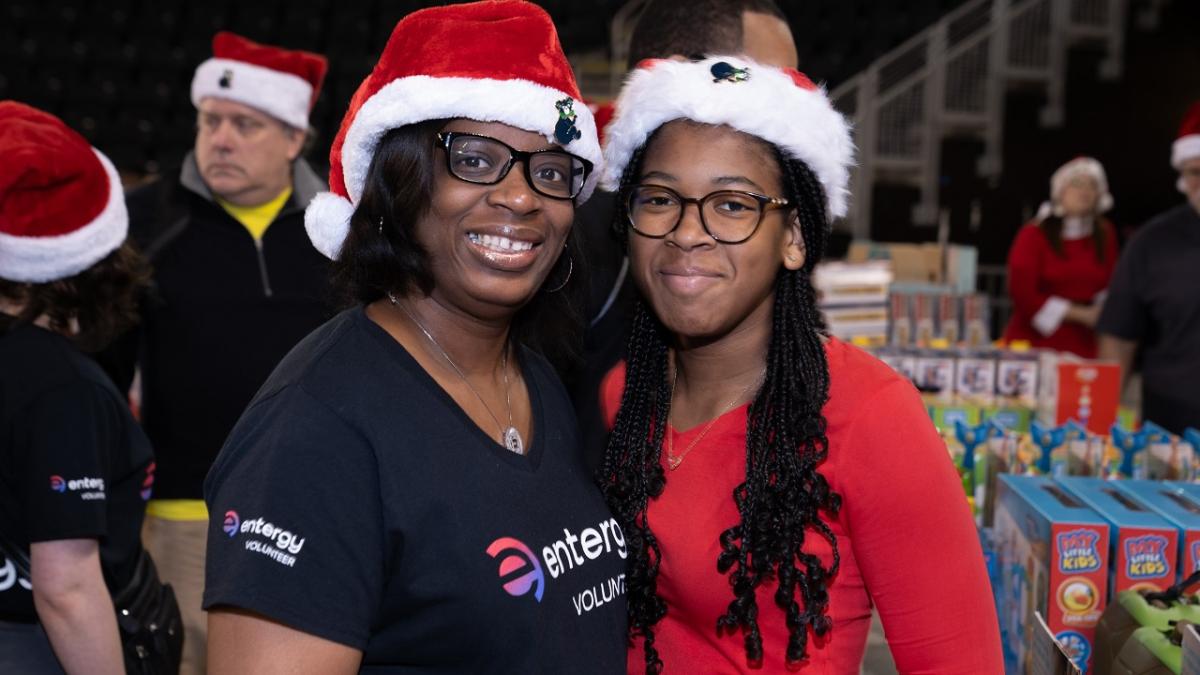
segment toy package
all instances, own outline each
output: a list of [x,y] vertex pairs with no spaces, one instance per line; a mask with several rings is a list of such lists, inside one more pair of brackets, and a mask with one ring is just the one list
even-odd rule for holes
[[1166,594],[1129,590],[1120,592],[1114,601],[1109,603],[1097,627],[1095,644],[1094,675],[1107,675],[1111,673],[1154,672],[1146,668],[1171,663],[1177,664],[1173,671],[1177,674],[1181,651],[1177,643],[1171,648],[1168,636],[1179,622],[1200,622],[1200,606],[1195,595],[1175,598]]
[[1147,430],[1143,429],[1135,432],[1125,430],[1115,423],[1111,429],[1111,438],[1114,447],[1119,454],[1118,475],[1122,478],[1146,478],[1146,455],[1145,450],[1148,440]]
[[1067,475],[1067,460],[1065,442],[1067,430],[1063,427],[1048,427],[1033,421],[1030,427],[1030,440],[1038,449],[1036,464],[1038,472],[1042,475],[1050,475],[1057,477]]
[[954,371],[955,361],[953,357],[946,349],[923,349],[916,358],[916,373],[915,384],[921,392],[932,395],[942,400],[952,400],[954,392]]
[[988,406],[995,402],[997,360],[994,354],[982,351],[960,353],[955,362],[955,392],[958,396],[978,405]]
[[977,293],[964,296],[962,302],[963,329],[966,343],[969,347],[976,347],[985,345],[990,342],[988,325],[989,319],[988,295]]
[[1105,590],[1109,566],[1109,525],[1099,514],[1047,477],[1004,475],[998,479],[993,537],[1001,570],[1000,623],[1008,673],[1030,672],[1032,655],[1030,651],[1035,624],[1034,612],[1041,612],[1057,640],[1080,667],[1086,671],[1091,661],[1095,628],[1105,608]]
[[1200,500],[1190,495],[1181,487],[1173,483],[1148,480],[1113,481],[1113,486],[1154,511],[1177,529],[1179,544],[1176,558],[1177,576],[1184,577],[1200,569]]
[[952,292],[943,292],[937,298],[937,315],[938,337],[945,340],[952,345],[958,343],[962,334],[961,330],[962,320],[960,312],[960,297]]
[[1057,480],[1058,484],[1103,517],[1110,527],[1111,552],[1109,557],[1112,569],[1108,584],[1110,598],[1125,589],[1163,591],[1176,582],[1176,565],[1179,536],[1177,528],[1137,499],[1118,489],[1115,482],[1089,477],[1065,477]]
[[1148,420],[1143,426],[1146,437],[1145,473],[1147,478],[1154,480],[1172,480],[1191,481],[1195,479],[1195,471],[1194,462],[1195,448],[1187,439],[1177,436]]

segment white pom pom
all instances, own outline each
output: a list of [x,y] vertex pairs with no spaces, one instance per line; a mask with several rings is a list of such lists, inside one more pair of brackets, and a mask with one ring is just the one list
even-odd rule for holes
[[331,259],[336,259],[349,232],[351,218],[355,207],[346,199],[329,192],[323,192],[316,195],[311,201],[305,211],[305,228],[312,243],[317,250]]

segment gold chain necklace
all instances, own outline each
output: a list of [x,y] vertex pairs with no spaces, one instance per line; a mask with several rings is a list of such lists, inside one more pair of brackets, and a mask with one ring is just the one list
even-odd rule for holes
[[389,291],[387,296],[392,305],[400,309],[437,349],[445,360],[481,403],[501,431],[502,444],[510,451],[519,455],[524,455],[523,440],[519,432],[512,423],[512,417],[508,371],[508,350],[506,346],[501,365],[505,388],[505,398],[508,426],[502,425],[487,403],[461,370],[432,334],[424,326],[404,305],[400,303],[393,293]]
[[[673,434],[669,426],[665,431],[667,438],[667,456],[669,469],[673,471],[679,467],[685,458],[721,417],[725,414],[754,387],[762,382],[765,372],[765,367],[763,372],[749,385],[744,388],[731,400],[724,407],[713,419],[709,421],[697,436],[689,443],[681,454],[677,456],[673,453],[674,447]],[[676,366],[672,382],[670,400],[673,404],[674,392],[678,377],[678,369]]]

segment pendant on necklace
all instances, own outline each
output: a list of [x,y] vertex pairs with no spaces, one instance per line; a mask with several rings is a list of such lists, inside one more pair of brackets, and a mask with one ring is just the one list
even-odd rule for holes
[[507,449],[515,454],[522,455],[524,454],[523,440],[518,430],[514,426],[509,426],[504,432],[504,444]]
[[673,471],[678,468],[684,458],[682,456],[678,457],[668,455],[668,462],[669,468]]

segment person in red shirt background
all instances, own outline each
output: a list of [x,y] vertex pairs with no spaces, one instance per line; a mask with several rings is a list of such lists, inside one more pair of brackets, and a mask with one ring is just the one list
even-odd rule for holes
[[625,242],[640,299],[634,312],[627,361],[610,372],[603,385],[602,406],[612,432],[598,479],[629,544],[626,577],[630,637],[629,673],[859,673],[875,605],[899,672],[983,675],[1002,672],[999,628],[978,537],[953,463],[912,385],[879,360],[826,334],[811,282],[812,269],[823,256],[832,218],[845,215],[852,150],[848,124],[819,89],[797,70],[767,67],[738,55],[693,61],[645,61],[628,79],[607,132],[604,183],[619,195],[615,225]]
[[1094,329],[1108,284],[1116,264],[1118,247],[1114,225],[1101,215],[1111,208],[1113,202],[1102,165],[1091,157],[1078,157],[1060,167],[1051,177],[1051,200],[1043,205],[1035,219],[1022,227],[1011,248],[1008,260],[1008,281],[1013,313],[1004,335],[1006,341],[1026,340],[1034,346],[1069,352],[1085,358],[1096,358],[1097,344]]

